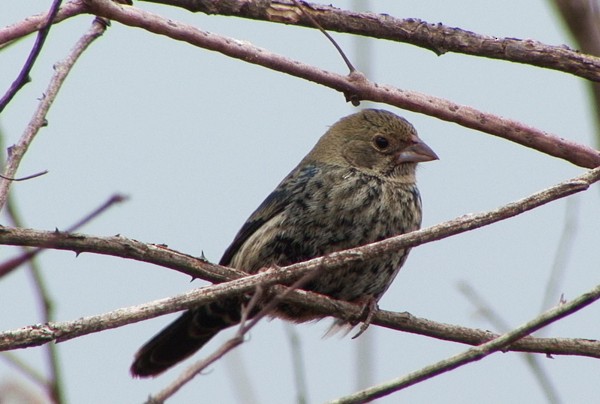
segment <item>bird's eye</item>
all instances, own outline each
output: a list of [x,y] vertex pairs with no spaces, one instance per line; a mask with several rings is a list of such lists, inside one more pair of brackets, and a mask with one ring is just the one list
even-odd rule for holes
[[389,147],[389,143],[388,139],[382,136],[376,136],[374,139],[374,143],[376,147],[380,150],[384,150],[388,148]]

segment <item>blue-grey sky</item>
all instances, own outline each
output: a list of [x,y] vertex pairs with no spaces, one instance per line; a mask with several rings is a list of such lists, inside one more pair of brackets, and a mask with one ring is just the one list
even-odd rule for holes
[[[142,241],[167,244],[172,248],[217,261],[245,219],[309,150],[331,123],[355,110],[340,94],[327,88],[114,22],[77,63],[48,115],[49,126],[41,131],[22,163],[19,176],[49,169],[47,176],[13,185],[12,192],[29,227],[49,230],[68,227],[116,191],[130,196],[128,203],[115,207],[80,231],[102,237],[119,234]],[[489,227],[416,248],[380,304],[383,309],[407,312],[437,321],[492,330],[457,288],[458,282],[467,281],[514,327],[538,314],[565,220],[566,200]],[[369,41],[372,47],[371,80],[444,98],[521,121],[584,144],[594,144],[591,107],[583,80],[556,71],[450,53],[443,56],[413,46],[385,41]],[[424,204],[424,226],[502,205],[583,172],[571,164],[461,126],[384,105],[376,105],[406,117],[442,159],[421,166],[418,177]],[[57,320],[69,320],[180,293],[201,285],[178,273],[150,265],[108,257],[49,250],[40,260],[57,309]],[[59,343],[67,399],[72,403],[140,402],[175,378],[191,361],[153,380],[133,380],[127,371],[136,349],[176,315]],[[529,38],[556,45],[571,43],[545,0],[497,2],[465,1],[432,2],[380,0],[372,4],[373,11],[445,24],[488,35]],[[509,353],[492,356],[393,395],[381,402],[544,403],[545,399],[520,354]],[[247,41],[283,55],[343,74],[347,69],[331,45],[315,30],[200,14],[137,1],[135,5],[216,33]],[[355,391],[357,341],[349,338],[320,338],[331,322],[294,326],[300,335],[305,359],[310,402],[319,402]],[[239,351],[258,403],[287,403],[295,401],[290,346],[281,320],[261,323]],[[367,333],[373,347],[373,382],[383,382],[462,351],[467,347],[419,336],[371,327]],[[50,78],[53,64],[62,59],[93,19],[86,14],[54,26],[32,74],[33,81],[23,89],[0,117],[9,144],[18,140]],[[570,198],[578,212],[575,241],[560,290],[553,300],[574,298],[599,283],[598,229],[600,225],[597,185],[584,194]],[[590,358],[539,357],[564,402],[589,402],[598,397],[600,363]],[[40,321],[29,277],[22,270],[0,281],[0,328],[5,331]],[[239,402],[229,369],[241,366],[230,358],[184,388],[171,402]],[[548,336],[600,338],[600,306],[594,305],[548,328]],[[0,91],[4,92],[19,71],[33,42],[33,37],[0,53]],[[51,1],[32,0],[0,5],[0,27],[47,9]],[[29,383],[0,359],[0,382]],[[16,352],[33,365],[44,368],[42,350],[37,348]],[[351,35],[333,34],[352,59],[355,43]],[[193,358],[202,358],[227,338],[223,334]],[[0,247],[0,260],[16,254],[15,249]],[[353,2],[340,0],[333,5],[348,9]]]

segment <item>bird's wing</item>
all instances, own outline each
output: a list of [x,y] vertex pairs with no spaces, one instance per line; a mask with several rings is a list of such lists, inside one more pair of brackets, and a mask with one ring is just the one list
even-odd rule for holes
[[231,244],[224,253],[218,265],[228,266],[234,256],[251,235],[267,222],[283,211],[288,204],[295,199],[294,196],[303,191],[312,178],[321,170],[317,167],[312,165],[308,165],[303,167],[299,167],[292,171],[249,217],[235,237]]

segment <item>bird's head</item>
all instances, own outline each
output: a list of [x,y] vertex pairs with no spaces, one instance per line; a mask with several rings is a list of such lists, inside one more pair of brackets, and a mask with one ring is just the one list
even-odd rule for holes
[[408,121],[388,111],[373,109],[367,109],[341,119],[332,126],[322,137],[304,161],[319,162],[341,166],[349,166],[373,175],[390,177],[398,181],[411,183],[415,181],[415,168],[417,163],[439,159],[434,151],[419,138],[415,129]]

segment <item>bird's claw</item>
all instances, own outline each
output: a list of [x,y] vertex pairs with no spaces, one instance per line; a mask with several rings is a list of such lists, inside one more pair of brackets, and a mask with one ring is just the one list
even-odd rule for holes
[[372,320],[375,313],[379,310],[378,306],[377,301],[374,296],[369,296],[363,306],[363,310],[361,314],[361,318],[365,316],[365,320],[362,323],[359,330],[351,339],[356,339],[365,332],[371,323]]

